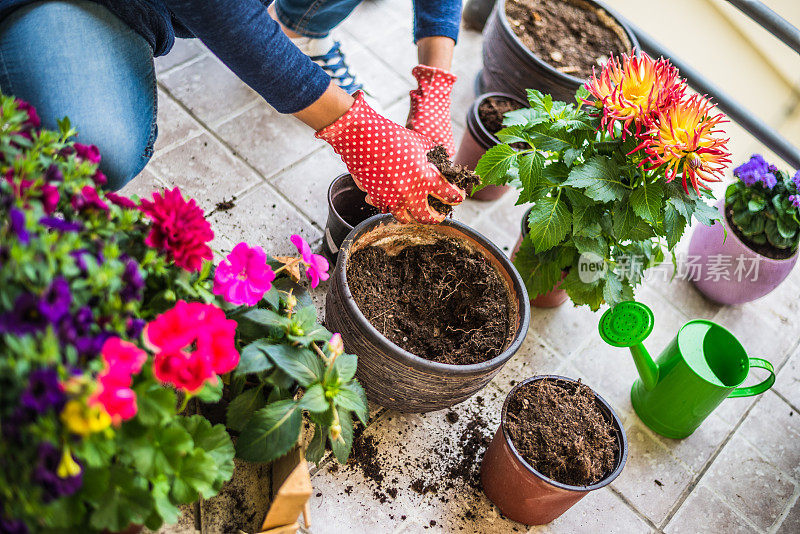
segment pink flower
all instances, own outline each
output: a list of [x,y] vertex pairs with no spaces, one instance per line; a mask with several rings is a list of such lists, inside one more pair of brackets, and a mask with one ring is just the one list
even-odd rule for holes
[[126,197],[113,192],[106,192],[105,195],[106,200],[110,201],[111,203],[116,205],[125,209],[133,209],[137,208],[137,204],[133,201]]
[[73,197],[71,202],[74,209],[78,211],[83,211],[93,209],[104,211],[108,211],[109,209],[108,205],[101,199],[95,188],[87,185],[82,188],[80,192]]
[[76,157],[82,160],[97,164],[101,161],[101,158],[98,147],[94,145],[87,145],[75,142],[74,145]]
[[193,199],[185,201],[178,187],[160,194],[154,191],[151,201],[141,199],[140,210],[151,218],[153,222],[150,232],[145,241],[148,246],[166,251],[177,265],[188,271],[200,271],[203,261],[212,259],[212,252],[207,243],[215,237],[209,223],[205,219],[202,210]]
[[104,344],[101,353],[104,361],[109,369],[113,369],[115,372],[128,374],[128,376],[139,373],[144,363],[147,359],[147,353],[131,342],[124,341],[116,337],[111,337]]
[[254,306],[271,287],[271,283],[275,278],[275,274],[267,263],[266,253],[258,246],[250,248],[245,242],[238,243],[228,256],[218,266],[215,273],[213,292],[217,295],[222,295],[226,301],[236,305]]
[[328,347],[331,353],[336,356],[340,355],[344,352],[344,348],[343,341],[339,333],[334,333],[330,339],[328,343]]
[[190,393],[194,393],[201,389],[206,381],[215,382],[217,379],[210,361],[204,355],[197,352],[175,351],[177,352],[163,352],[156,355],[153,368],[155,377],[162,382],[171,384]]
[[309,244],[300,236],[296,234],[290,237],[290,241],[295,245],[302,257],[302,260],[306,267],[306,273],[311,283],[311,288],[316,288],[320,280],[324,281],[329,278],[328,270],[329,268],[329,263],[323,256],[311,253]]
[[56,209],[59,201],[60,196],[57,186],[46,184],[41,187],[43,209],[48,215],[53,213]]
[[96,185],[104,185],[108,182],[106,175],[98,169],[99,170],[96,170],[92,177],[93,180]]
[[121,421],[130,419],[136,415],[138,409],[135,392],[130,387],[132,380],[129,373],[111,368],[107,368],[98,375],[98,389],[90,399],[90,403],[99,403],[111,417],[116,425]]
[[42,124],[35,108],[30,103],[16,98],[16,102],[19,110],[27,112],[28,118],[24,123],[23,121],[23,126],[27,128],[37,128]]

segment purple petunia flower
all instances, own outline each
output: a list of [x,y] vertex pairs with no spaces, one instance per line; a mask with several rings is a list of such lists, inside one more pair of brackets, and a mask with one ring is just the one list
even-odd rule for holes
[[8,518],[0,518],[0,533],[7,534],[28,534],[29,531],[25,523],[20,520],[16,519]]
[[48,168],[46,172],[44,177],[46,182],[59,182],[63,181],[64,177],[62,172],[56,164],[51,164]]
[[39,300],[36,296],[29,293],[22,293],[16,299],[12,309],[0,315],[0,333],[10,333],[19,336],[37,332],[43,330],[47,325],[47,320],[41,313],[39,307]]
[[58,466],[61,460],[61,453],[50,443],[44,442],[39,445],[38,456],[39,454],[39,461],[33,473],[33,480],[43,488],[42,498],[45,503],[50,502],[60,497],[72,495],[82,486],[82,477],[83,469],[78,475],[70,477],[64,478],[59,477],[57,473]]
[[39,219],[39,223],[51,229],[63,232],[78,232],[84,230],[84,225],[79,221],[69,222],[57,217],[43,217]]
[[47,368],[33,370],[28,377],[28,385],[20,397],[20,404],[25,408],[35,413],[39,414],[44,413],[53,407],[59,413],[63,407],[66,398],[60,384],[58,375],[55,370]]
[[49,287],[42,296],[39,305],[39,309],[42,315],[49,321],[55,324],[68,314],[70,305],[72,301],[72,297],[69,284],[62,276],[58,276],[53,281]]
[[12,208],[9,210],[10,226],[12,232],[16,234],[18,240],[25,245],[29,243],[30,239],[30,235],[26,228],[26,221],[25,214],[20,210],[16,208]]
[[796,195],[789,195],[788,199],[789,199],[794,207],[799,208],[800,208],[800,194]]
[[797,170],[792,179],[794,183],[797,190],[800,191],[800,169],[798,170]]
[[125,303],[132,300],[141,300],[142,296],[142,291],[144,287],[144,282],[136,260],[130,259],[127,263],[123,272],[122,279],[124,286],[120,294],[121,297]]

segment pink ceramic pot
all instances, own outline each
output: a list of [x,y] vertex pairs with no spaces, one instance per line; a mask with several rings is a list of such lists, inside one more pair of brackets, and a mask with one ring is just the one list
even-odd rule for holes
[[[690,242],[688,259],[699,265],[699,269],[691,270],[691,263],[685,267],[696,288],[709,299],[724,305],[740,304],[752,301],[770,293],[788,276],[797,261],[798,254],[783,260],[772,259],[754,252],[729,228],[725,239],[722,224],[717,223],[712,226],[699,226],[695,231]],[[720,200],[716,207],[724,214],[724,200]],[[739,263],[745,268],[739,273],[735,272]],[[717,275],[721,271],[725,272],[721,275]],[[748,272],[752,266],[753,271]]]

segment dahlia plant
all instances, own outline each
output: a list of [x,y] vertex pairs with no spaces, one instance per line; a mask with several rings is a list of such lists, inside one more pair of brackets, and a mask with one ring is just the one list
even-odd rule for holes
[[797,250],[800,239],[800,169],[793,176],[767,163],[761,155],[755,154],[746,162],[734,169],[734,174],[739,180],[728,186],[726,193],[726,207],[730,212],[730,221],[748,241],[757,245],[769,244],[775,249],[792,253]]
[[[719,181],[730,160],[719,125],[725,120],[706,97],[686,94],[687,85],[669,61],[643,55],[611,59],[577,91],[575,105],[552,100],[552,96],[528,89],[529,107],[505,114],[504,127],[497,135],[503,143],[492,148],[483,156],[476,169],[484,185],[514,183],[520,190],[518,204],[532,203],[528,223],[530,229],[513,261],[524,277],[531,298],[548,292],[560,284],[576,305],[586,305],[596,311],[604,301],[611,305],[633,298],[634,289],[641,281],[645,269],[664,260],[664,246],[671,253],[693,217],[709,226],[721,217],[705,200],[713,198],[707,183]],[[511,144],[526,143],[530,148],[516,150]]]
[[100,157],[96,147],[75,143],[68,121],[63,121],[58,132],[42,129],[34,109],[10,97],[0,96],[0,379],[0,531],[118,531],[133,523],[155,528],[178,519],[179,505],[215,495],[232,474],[234,447],[223,425],[213,426],[200,415],[182,415],[177,397],[215,399],[222,384],[217,375],[230,372],[238,364],[239,354],[234,343],[235,324],[212,301],[208,242],[212,232],[198,207],[175,190],[138,205],[135,201],[98,189],[106,180],[97,167]]

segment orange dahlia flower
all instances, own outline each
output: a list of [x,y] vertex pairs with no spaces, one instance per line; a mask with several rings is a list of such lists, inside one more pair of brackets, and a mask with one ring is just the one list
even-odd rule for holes
[[631,133],[630,127],[633,122],[637,135],[643,128],[648,130],[652,118],[655,114],[668,108],[681,99],[687,85],[678,75],[678,70],[667,60],[663,58],[655,60],[644,52],[639,56],[622,55],[622,61],[612,56],[602,69],[598,76],[595,72],[585,84],[585,88],[597,99],[593,102],[585,102],[602,110],[602,127],[613,133],[614,124],[618,121],[622,123],[622,137]]
[[703,96],[696,94],[684,99],[665,111],[660,111],[648,135],[642,137],[642,142],[635,150],[644,149],[648,157],[643,162],[651,170],[666,164],[665,172],[666,182],[671,181],[682,171],[684,189],[688,193],[687,177],[691,182],[692,186],[699,196],[700,188],[710,189],[700,181],[711,182],[721,181],[723,172],[731,161],[726,146],[729,139],[717,136],[724,131],[716,128],[720,123],[728,121],[722,113],[714,113],[715,105]]

